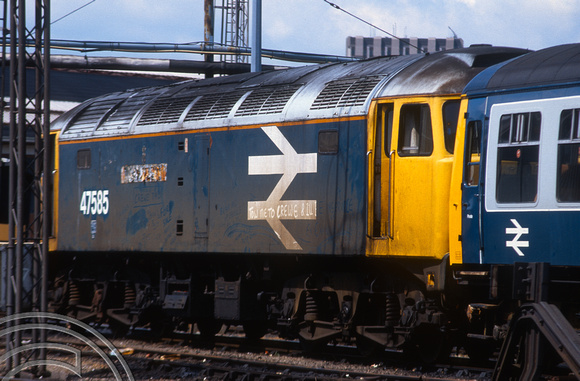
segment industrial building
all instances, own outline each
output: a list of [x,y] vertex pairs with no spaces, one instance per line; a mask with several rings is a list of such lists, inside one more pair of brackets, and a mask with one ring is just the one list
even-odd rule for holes
[[416,38],[418,37],[406,38],[376,37],[350,36],[346,38],[346,56],[361,59],[371,58],[378,56],[394,56],[415,54],[421,52],[434,52],[459,48],[463,48],[463,39],[455,37],[447,38]]

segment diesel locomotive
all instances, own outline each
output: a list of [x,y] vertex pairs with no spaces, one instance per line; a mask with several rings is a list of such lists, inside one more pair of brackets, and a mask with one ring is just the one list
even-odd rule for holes
[[[481,46],[422,55],[377,58],[359,62],[310,66],[184,82],[168,86],[130,90],[91,99],[60,117],[50,128],[55,153],[52,180],[54,204],[53,237],[50,244],[54,292],[51,309],[86,321],[105,322],[120,329],[148,324],[154,330],[195,322],[202,335],[212,336],[223,323],[243,325],[247,338],[259,338],[271,329],[283,337],[297,338],[311,351],[332,342],[354,342],[364,352],[387,348],[411,351],[427,362],[447,353],[451,346],[464,346],[472,356],[485,357],[494,349],[514,309],[524,299],[513,278],[522,270],[515,262],[548,262],[561,285],[573,282],[577,267],[575,221],[580,205],[576,168],[579,164],[578,115],[580,108],[579,44],[532,53],[522,49]],[[578,312],[574,296],[564,307],[571,318]],[[550,289],[541,298],[566,299]]]

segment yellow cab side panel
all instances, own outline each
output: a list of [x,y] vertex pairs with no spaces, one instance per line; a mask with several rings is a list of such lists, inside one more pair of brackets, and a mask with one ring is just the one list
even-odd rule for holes
[[[369,119],[368,135],[369,199],[367,246],[367,256],[401,256],[443,258],[449,251],[449,187],[454,156],[445,149],[442,107],[446,101],[459,99],[457,97],[409,97],[402,98],[379,100],[372,107]],[[432,152],[428,155],[405,155],[399,142],[399,133],[403,108],[420,107],[424,105],[429,106],[432,131]],[[392,133],[389,147],[384,146],[386,138],[381,137],[382,143],[376,144],[376,126],[382,103],[392,103]],[[384,155],[388,152],[390,156],[381,161],[382,170],[380,178],[381,188],[380,195],[376,190],[376,155]],[[374,221],[376,212],[375,205],[379,197],[381,216],[380,235]]]
[[59,147],[58,143],[60,134],[60,131],[56,132],[51,132],[51,142],[53,151],[52,186],[52,195],[53,199],[52,208],[52,214],[53,218],[52,223],[52,232],[49,239],[49,251],[55,251],[57,246],[58,232],[58,223],[57,225],[58,217],[57,219],[59,208],[58,202],[59,180]]
[[462,191],[464,159],[465,152],[464,147],[466,128],[466,120],[464,116],[467,111],[467,99],[463,99],[461,103],[455,143],[453,168],[452,169],[450,193],[449,208],[449,255],[450,264],[458,264],[462,263],[462,246],[461,242],[462,226]]
[[0,242],[7,242],[9,239],[9,231],[8,226],[10,226],[6,223],[2,223],[1,225],[0,223]]

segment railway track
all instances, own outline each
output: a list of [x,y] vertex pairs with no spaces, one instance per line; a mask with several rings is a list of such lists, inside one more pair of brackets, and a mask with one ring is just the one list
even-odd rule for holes
[[[401,354],[393,353],[385,354],[384,358],[374,357],[364,357],[356,353],[356,348],[345,346],[330,346],[322,353],[315,357],[301,355],[298,343],[278,340],[271,338],[248,343],[234,331],[216,336],[215,341],[211,343],[205,342],[197,335],[187,335],[180,334],[154,342],[146,341],[146,332],[134,334],[132,339],[111,339],[112,343],[128,364],[135,379],[162,380],[187,379],[196,380],[311,380],[360,379],[369,380],[461,380],[474,379],[485,380],[491,377],[492,369],[468,366],[458,358],[454,359],[452,364],[424,367],[402,359]],[[82,351],[84,366],[91,366],[90,374],[83,374],[83,378],[97,380],[108,371],[97,365],[100,361],[92,355],[90,349],[78,342],[73,344],[70,337],[51,336],[49,342],[74,346]],[[59,353],[59,361],[69,361],[70,354]]]
[[[198,380],[307,380],[353,379],[376,380],[445,380],[451,381],[478,380],[484,381],[491,380],[494,373],[495,362],[490,361],[483,365],[476,365],[461,353],[454,353],[446,364],[423,365],[400,352],[387,351],[369,356],[362,356],[354,345],[329,345],[315,355],[305,356],[298,341],[288,341],[269,335],[259,340],[247,340],[239,327],[221,330],[210,342],[198,333],[175,332],[159,340],[149,330],[134,330],[122,339],[114,339],[111,330],[105,326],[99,326],[99,335],[104,339],[97,345],[84,339],[83,335],[74,335],[82,331],[65,324],[54,324],[46,344],[49,349],[47,358],[52,364],[47,373],[41,373],[44,379],[74,380],[71,370],[81,379],[94,380],[113,380],[110,364],[104,364],[110,359],[114,359],[132,375],[121,380],[155,380],[159,381],[183,379]],[[556,374],[547,375],[541,374],[541,379],[570,379],[570,369],[561,366]],[[22,347],[30,344],[30,330],[23,330]],[[69,364],[67,369],[55,369],[54,364]],[[35,360],[22,350],[21,354],[27,361]],[[37,369],[25,369],[37,376],[42,372]],[[85,326],[85,334],[96,327]],[[20,379],[26,379],[26,373],[21,372]]]

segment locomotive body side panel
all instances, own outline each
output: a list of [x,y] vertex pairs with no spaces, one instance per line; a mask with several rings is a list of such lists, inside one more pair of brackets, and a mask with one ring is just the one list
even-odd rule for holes
[[212,133],[211,213],[217,215],[210,221],[210,252],[244,252],[313,254],[361,254],[363,249],[362,236],[364,225],[364,211],[365,119],[350,121],[321,121],[307,124],[267,125],[234,134]]
[[[193,231],[178,240],[177,221],[191,220],[191,214],[187,215],[187,210],[193,210],[192,188],[193,156],[178,151],[178,141],[186,139],[182,134],[168,137],[149,137],[134,139],[99,140],[60,145],[60,180],[74,185],[61,188],[59,194],[60,205],[59,226],[67,229],[61,229],[58,244],[59,250],[96,251],[162,251],[166,247],[172,247],[178,250],[193,247]],[[182,177],[182,186],[178,185],[178,177]]]
[[364,174],[365,160],[365,119],[321,121],[312,123],[276,124],[250,128],[203,130],[197,132],[87,141],[61,144],[60,180],[75,185],[60,190],[60,226],[66,221],[67,231],[61,231],[58,243],[59,250],[102,251],[261,253],[337,254],[354,255],[363,254],[365,218]]

